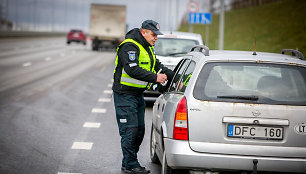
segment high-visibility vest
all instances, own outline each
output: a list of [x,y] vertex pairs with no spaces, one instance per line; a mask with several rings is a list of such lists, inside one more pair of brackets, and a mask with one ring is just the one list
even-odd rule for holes
[[[151,69],[151,62],[152,64],[150,57],[148,53],[143,47],[143,46],[134,40],[132,39],[126,39],[121,43],[117,49],[117,55],[115,63],[115,65],[117,68],[118,62],[118,53],[119,47],[123,44],[127,42],[131,42],[135,44],[139,48],[140,52],[138,59],[138,63],[139,67],[151,72],[156,73],[156,72],[154,69],[156,61],[156,58],[153,50],[154,48],[153,47],[149,47],[152,55],[153,57],[153,65]],[[122,73],[120,81],[120,85],[121,84],[128,86],[140,88],[149,88],[150,86],[150,84],[148,82],[139,80],[131,77],[124,71],[124,68],[122,68]],[[116,69],[115,67],[114,74],[116,70]]]

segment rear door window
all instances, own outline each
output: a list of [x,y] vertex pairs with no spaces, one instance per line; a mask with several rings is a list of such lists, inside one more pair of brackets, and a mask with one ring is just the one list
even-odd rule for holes
[[194,91],[194,97],[201,100],[225,101],[234,102],[260,103],[279,104],[306,105],[306,68],[297,66],[275,64],[253,63],[219,63],[209,63],[204,66],[197,80]]
[[181,78],[184,72],[184,71],[189,64],[190,63],[190,59],[184,59],[182,64],[180,68],[177,71],[177,72],[173,78],[172,82],[169,89],[169,92],[171,92],[175,91],[179,84]]
[[190,79],[194,70],[195,66],[196,65],[194,61],[191,61],[185,72],[183,74],[180,82],[179,83],[180,85],[177,90],[179,91],[177,92],[185,92],[186,88],[188,85]]

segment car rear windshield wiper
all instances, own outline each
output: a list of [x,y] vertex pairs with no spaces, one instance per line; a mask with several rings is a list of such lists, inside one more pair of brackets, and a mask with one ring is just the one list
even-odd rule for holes
[[258,96],[250,95],[241,96],[235,95],[227,95],[225,96],[217,96],[217,98],[232,99],[236,99],[247,100],[251,100],[256,101],[260,98]]

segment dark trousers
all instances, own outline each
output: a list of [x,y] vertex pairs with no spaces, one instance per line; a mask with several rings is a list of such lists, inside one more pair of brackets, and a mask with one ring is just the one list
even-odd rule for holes
[[143,95],[141,96],[137,96],[126,94],[120,94],[116,92],[113,92],[114,96],[114,101],[116,113],[116,117],[119,129],[119,133],[121,137],[121,146],[123,155],[122,166],[128,169],[139,167],[140,165],[137,158],[137,153],[142,142],[144,136],[145,130],[144,116],[145,110],[145,103]]

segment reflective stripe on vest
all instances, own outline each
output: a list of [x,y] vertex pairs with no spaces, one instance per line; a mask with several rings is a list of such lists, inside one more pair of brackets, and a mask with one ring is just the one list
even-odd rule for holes
[[124,70],[123,68],[122,73],[121,79],[120,83],[125,85],[130,86],[142,88],[145,88],[148,84],[148,82],[143,81],[132,78],[124,71]]
[[[142,45],[132,39],[126,39],[121,43],[117,49],[117,54],[119,49],[119,48],[121,45],[127,42],[131,42],[135,44],[139,48],[140,52],[138,60],[138,63],[139,67],[151,72],[156,73],[154,69],[156,61],[156,59],[151,47],[149,47],[153,57],[153,65],[151,69],[151,62],[150,57],[148,53],[143,47]],[[122,73],[120,81],[121,84],[128,86],[136,87],[141,88],[145,88],[150,86],[149,83],[144,81],[138,80],[129,76],[124,70],[124,68],[122,68]],[[118,53],[117,55],[115,63],[115,64],[117,68],[118,60]],[[115,67],[114,74],[116,70],[116,68]]]

